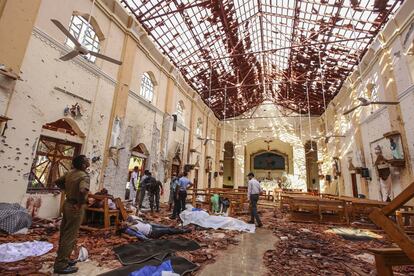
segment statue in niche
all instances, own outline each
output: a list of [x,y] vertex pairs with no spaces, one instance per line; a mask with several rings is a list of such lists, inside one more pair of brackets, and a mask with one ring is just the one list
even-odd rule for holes
[[[332,171],[333,179],[331,183],[330,191],[329,191],[330,193],[335,195],[339,195],[339,186],[338,188],[339,182],[338,177],[339,177],[341,173],[340,170],[339,159],[337,158],[333,158],[332,163]],[[350,158],[351,162],[352,167],[352,158]]]
[[199,167],[200,165],[200,157],[198,154],[196,157],[196,161],[194,165],[194,167]]
[[349,171],[355,171],[356,169],[354,165],[353,164],[352,157],[350,156],[349,155],[347,159],[348,161],[348,167]]
[[379,177],[380,187],[380,191],[381,199],[388,202],[391,201],[391,195],[392,187],[391,176],[390,178],[391,173],[390,168],[389,161],[383,156],[381,147],[378,144],[375,148],[375,153],[377,157],[375,162],[374,164],[377,170],[378,175]]
[[403,157],[398,144],[397,144],[393,138],[390,138],[390,147],[392,154],[393,159],[403,159]]

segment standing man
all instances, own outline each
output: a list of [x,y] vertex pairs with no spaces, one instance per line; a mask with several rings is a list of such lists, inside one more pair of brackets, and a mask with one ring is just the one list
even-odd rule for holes
[[262,191],[262,189],[259,182],[255,179],[254,175],[251,171],[248,175],[248,180],[249,178],[248,185],[248,200],[250,200],[251,208],[251,220],[247,223],[253,224],[255,223],[255,219],[256,219],[257,225],[258,227],[262,227],[263,224],[262,224],[259,216],[257,212],[257,203],[259,199],[259,196]]
[[179,198],[179,180],[182,176],[180,173],[177,177],[172,181],[170,189],[170,193],[172,193],[173,201],[174,202],[173,211],[172,216],[171,214],[170,219],[175,219],[179,214],[181,210],[181,204]]
[[188,172],[184,172],[182,177],[179,180],[179,185],[178,198],[180,203],[181,211],[184,211],[185,209],[186,200],[187,194],[187,189],[193,186],[193,183],[187,178],[188,174]]
[[70,256],[76,244],[77,237],[81,222],[83,218],[86,203],[90,185],[90,178],[86,171],[86,170],[90,165],[88,158],[83,155],[79,155],[72,160],[73,169],[55,181],[55,183],[59,188],[65,192],[66,196],[63,206],[63,217],[60,228],[60,232],[59,247],[57,253],[57,257],[54,264],[54,273],[61,274],[69,274],[77,272],[78,268],[74,266],[76,264],[69,259]]
[[169,195],[169,199],[168,201],[169,207],[168,211],[171,211],[174,201],[174,196],[175,188],[177,185],[178,180],[176,172],[174,172],[171,179],[169,192],[170,191]]
[[151,212],[153,212],[154,208],[154,200],[155,202],[156,212],[159,212],[160,194],[162,195],[163,193],[163,189],[161,181],[157,180],[153,177],[151,177],[149,188],[149,197]]
[[147,182],[149,173],[150,174],[149,170],[145,170],[144,173],[145,174],[141,177],[139,187],[138,204],[138,211],[141,207],[142,209],[142,204],[144,199],[147,188],[146,186],[148,181]]
[[131,200],[132,198],[132,205],[136,206],[135,205],[136,203],[137,185],[138,173],[139,169],[138,166],[135,166],[132,173],[131,172],[130,185],[130,194],[129,199]]

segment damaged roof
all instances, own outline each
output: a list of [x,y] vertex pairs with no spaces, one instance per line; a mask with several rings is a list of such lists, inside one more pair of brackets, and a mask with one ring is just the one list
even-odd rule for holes
[[344,81],[353,69],[390,16],[396,12],[404,0],[230,0],[226,1],[212,0],[205,1],[177,0],[119,0],[127,9],[134,14],[165,55],[169,57],[187,81],[198,93],[219,119],[223,119],[240,115],[264,102],[270,101],[287,109],[302,113],[309,113],[319,115],[323,113],[327,105],[339,91]]

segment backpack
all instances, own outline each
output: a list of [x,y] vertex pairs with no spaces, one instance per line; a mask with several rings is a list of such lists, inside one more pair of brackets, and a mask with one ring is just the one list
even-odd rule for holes
[[158,190],[159,186],[158,181],[155,181],[157,180],[153,177],[150,177],[149,181],[149,185],[148,188],[150,192],[156,192]]

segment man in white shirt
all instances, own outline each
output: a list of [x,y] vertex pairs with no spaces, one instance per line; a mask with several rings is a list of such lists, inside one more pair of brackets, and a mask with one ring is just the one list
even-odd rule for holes
[[257,225],[258,227],[262,227],[263,224],[262,224],[259,216],[257,212],[257,203],[259,199],[259,196],[262,191],[262,189],[259,182],[255,179],[254,175],[251,171],[248,175],[249,180],[248,183],[248,200],[250,200],[251,208],[251,220],[247,223],[254,224],[256,219]]
[[136,206],[135,205],[136,200],[137,184],[138,174],[139,168],[136,166],[135,166],[131,174],[130,180],[130,184],[129,186],[130,190],[130,194],[129,199],[132,200],[132,205]]

